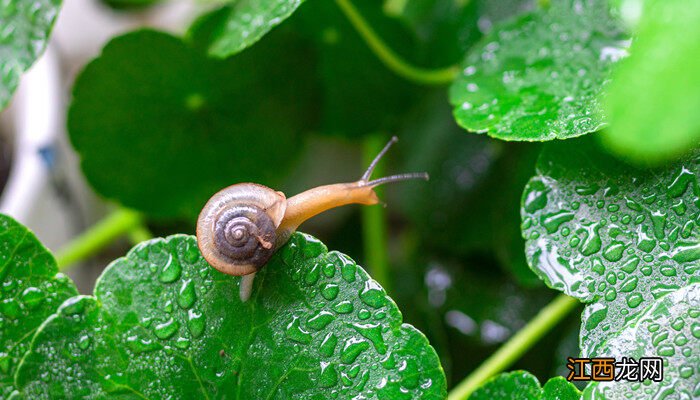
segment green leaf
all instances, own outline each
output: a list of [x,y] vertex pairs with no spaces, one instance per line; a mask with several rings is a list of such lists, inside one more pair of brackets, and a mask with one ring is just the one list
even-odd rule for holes
[[582,315],[581,349],[585,357],[600,355],[600,346],[611,333],[618,332],[649,304],[669,291],[700,281],[700,182],[700,151],[663,169],[641,170],[627,166],[603,153],[594,146],[593,138],[546,145],[537,164],[537,173],[527,185],[522,200],[523,235],[526,239],[526,254],[531,267],[549,285],[589,304]]
[[599,100],[609,78],[611,67],[624,52],[626,37],[610,14],[605,0],[578,1],[574,0],[552,0],[550,7],[536,10],[497,27],[470,51],[463,65],[463,71],[449,89],[456,120],[463,128],[506,140],[525,141],[541,141],[579,136],[600,129],[605,123]]
[[398,308],[379,285],[348,257],[338,252],[328,252],[323,244],[310,236],[295,234],[256,277],[252,299],[242,304],[238,295],[239,277],[225,275],[211,268],[200,255],[195,237],[180,235],[144,242],[110,265],[98,281],[94,297],[75,297],[44,325],[34,340],[31,352],[24,360],[17,377],[18,384],[26,398],[101,396],[142,396],[148,398],[304,398],[312,399],[366,397],[394,399],[412,398],[443,399],[446,394],[445,378],[437,356],[423,335],[410,325],[404,324]]
[[22,357],[29,349],[30,342],[36,330],[46,317],[55,312],[61,303],[68,298],[78,293],[71,279],[62,274],[57,274],[58,270],[54,258],[29,230],[8,216],[0,214],[0,398],[7,398],[14,389],[14,374]]
[[472,394],[469,398],[471,400],[493,400],[508,399],[537,400],[578,400],[581,394],[575,386],[567,381],[562,377],[556,377],[547,381],[544,387],[540,387],[540,383],[535,376],[526,371],[520,370],[506,373],[502,373],[492,378]]
[[663,361],[663,381],[659,383],[646,380],[644,384],[637,382],[621,381],[600,382],[589,385],[584,392],[584,398],[595,399],[656,398],[698,398],[700,394],[700,349],[697,344],[700,339],[700,284],[693,284],[669,293],[653,302],[648,308],[634,318],[622,331],[612,333],[602,348],[601,354],[616,358],[617,364],[625,357],[633,357],[637,363],[643,357],[661,357]]
[[127,206],[158,217],[183,217],[194,218],[208,198],[219,189],[237,182],[250,181],[274,187],[282,181],[301,145],[299,135],[314,119],[312,105],[315,92],[313,73],[299,60],[312,58],[307,47],[291,32],[277,31],[248,51],[225,61],[211,59],[168,34],[145,30],[130,33],[112,40],[104,49],[102,55],[90,63],[77,79],[68,118],[70,138],[81,159],[82,171],[96,191]]
[[305,0],[239,0],[231,2],[230,6],[224,8],[226,14],[220,27],[215,33],[209,45],[209,54],[218,57],[224,58],[235,54],[256,43],[271,30],[291,16]]
[[0,111],[6,106],[19,83],[20,75],[29,68],[44,51],[48,38],[61,5],[61,0],[39,0],[35,1],[17,0],[5,0],[0,8]]
[[700,97],[697,92],[700,84],[700,36],[700,2],[691,0],[673,1],[648,0],[644,2],[644,8],[638,34],[630,49],[631,56],[623,61],[615,72],[613,81],[609,89],[606,108],[610,117],[610,129],[604,137],[606,144],[616,152],[637,162],[656,163],[676,157],[696,146],[700,140]]

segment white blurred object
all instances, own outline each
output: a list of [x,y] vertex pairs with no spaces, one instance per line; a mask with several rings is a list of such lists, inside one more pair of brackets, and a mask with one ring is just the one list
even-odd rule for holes
[[50,182],[56,159],[56,148],[57,138],[62,132],[64,108],[62,101],[60,74],[55,52],[50,46],[43,55],[22,78],[21,82],[13,98],[11,107],[5,111],[3,118],[9,118],[14,140],[13,162],[8,180],[0,198],[0,212],[10,215],[34,231],[49,247],[64,242],[70,235],[70,224],[59,200],[54,194]]

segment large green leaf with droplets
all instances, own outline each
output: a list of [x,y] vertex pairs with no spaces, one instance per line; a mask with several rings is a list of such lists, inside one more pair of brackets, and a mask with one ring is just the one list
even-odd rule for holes
[[252,182],[277,187],[293,164],[301,144],[300,133],[312,125],[315,118],[312,106],[315,92],[313,73],[300,60],[309,61],[309,48],[293,33],[277,30],[248,51],[226,60],[210,59],[200,49],[166,33],[142,30],[115,38],[105,46],[101,55],[90,63],[77,78],[68,117],[69,136],[81,160],[81,167],[89,183],[101,195],[153,216],[169,218],[178,217],[194,219],[205,202],[219,189],[237,182]]
[[29,348],[31,338],[38,327],[47,317],[55,312],[64,300],[78,293],[71,280],[58,272],[55,260],[49,252],[28,229],[7,216],[0,214],[0,398],[6,398],[13,390],[13,376],[22,357]]
[[595,383],[586,388],[583,398],[590,399],[668,398],[688,399],[700,397],[700,317],[700,284],[696,283],[671,292],[655,301],[645,310],[634,318],[624,330],[612,334],[602,347],[601,354],[606,356],[615,357],[618,363],[623,357],[632,358],[638,363],[642,357],[659,357],[663,359],[663,380],[659,382],[630,382],[625,380]]
[[327,251],[321,242],[302,234],[295,234],[256,277],[252,297],[247,303],[241,303],[238,293],[240,278],[225,275],[211,268],[201,256],[194,237],[181,235],[144,242],[110,265],[98,281],[94,297],[85,296],[72,298],[44,324],[33,340],[31,352],[24,360],[17,377],[17,382],[25,398],[39,398],[93,395],[193,398],[283,398],[316,399],[357,397],[396,399],[412,398],[441,399],[446,395],[445,377],[436,354],[423,335],[410,325],[404,324],[398,308],[379,285],[348,257],[340,253]]
[[40,0],[36,1],[16,0],[5,0],[0,5],[0,111],[6,106],[19,83],[20,75],[29,68],[44,50],[61,4],[61,0]]
[[603,153],[590,138],[547,145],[538,160],[537,172],[527,185],[522,198],[523,235],[526,239],[526,254],[531,267],[549,286],[589,303],[582,316],[581,349],[585,356],[600,355],[600,346],[611,333],[618,332],[648,305],[668,292],[700,280],[700,151],[661,169],[649,170],[633,169]]
[[630,49],[630,57],[622,62],[615,72],[606,104],[611,124],[605,138],[608,145],[617,152],[638,162],[659,162],[673,158],[697,145],[700,140],[700,98],[698,92],[700,78],[700,2],[693,0],[675,1],[645,0],[639,30]]
[[600,99],[615,61],[625,53],[625,35],[610,14],[605,0],[552,0],[550,5],[498,26],[469,52],[463,64],[463,69],[450,88],[450,98],[456,120],[463,128],[506,140],[541,141],[579,136],[599,129],[606,123],[601,111]]
[[226,8],[226,13],[223,23],[215,33],[209,46],[209,54],[222,58],[230,56],[239,52],[259,41],[262,37],[293,14],[296,10],[305,0],[240,0],[230,1],[231,6]]
[[473,393],[469,398],[471,400],[491,400],[510,399],[533,400],[578,400],[581,394],[575,386],[567,381],[562,377],[556,377],[548,380],[542,388],[539,382],[535,376],[526,371],[512,371],[514,372],[502,373],[492,378]]

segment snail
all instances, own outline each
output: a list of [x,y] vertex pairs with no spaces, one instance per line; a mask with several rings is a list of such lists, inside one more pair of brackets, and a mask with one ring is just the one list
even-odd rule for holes
[[380,202],[373,189],[382,184],[412,179],[428,179],[427,173],[407,173],[370,180],[374,168],[388,150],[398,139],[394,136],[378,154],[358,181],[326,185],[313,188],[287,199],[283,193],[259,184],[251,183],[239,183],[223,189],[210,198],[200,213],[197,221],[196,232],[198,246],[205,260],[214,268],[228,275],[242,276],[240,287],[240,298],[244,303],[250,296],[255,273],[261,269],[278,249],[285,244],[298,227],[306,220],[329,209],[350,204],[374,205]]

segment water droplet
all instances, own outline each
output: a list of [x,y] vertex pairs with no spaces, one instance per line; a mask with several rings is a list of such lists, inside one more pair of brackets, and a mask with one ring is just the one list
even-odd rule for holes
[[626,297],[626,299],[627,303],[630,308],[636,308],[643,300],[643,298],[641,294],[637,293],[633,293]]
[[159,324],[155,326],[154,331],[155,336],[162,340],[167,339],[171,337],[176,333],[179,328],[179,323],[171,318],[169,320],[163,323]]
[[524,208],[527,212],[531,214],[537,211],[542,209],[546,206],[547,202],[547,189],[544,183],[540,181],[534,180],[527,186],[524,201]]
[[321,362],[321,370],[319,382],[320,386],[325,388],[332,387],[336,385],[338,380],[338,376],[337,372],[333,363],[325,362]]
[[196,298],[195,288],[193,283],[191,279],[183,281],[178,293],[177,301],[179,306],[184,309],[189,309],[194,305]]
[[287,326],[285,330],[286,337],[292,340],[303,344],[307,344],[311,342],[312,336],[310,333],[303,330],[300,325],[300,320],[298,316],[293,316],[291,322]]
[[358,314],[359,319],[364,320],[368,319],[371,317],[371,313],[370,311],[366,309],[363,309],[359,311]]
[[83,350],[86,350],[90,345],[91,338],[87,335],[82,335],[79,339],[78,343],[78,347]]
[[360,291],[359,295],[361,300],[366,304],[373,308],[377,308],[381,307],[385,305],[387,301],[386,296],[382,288],[376,281],[370,279],[365,282],[364,288]]
[[326,277],[330,278],[334,277],[336,269],[334,264],[332,263],[326,263],[323,267],[323,272]]
[[381,326],[377,324],[352,324],[353,328],[364,337],[370,341],[374,346],[375,350],[380,354],[385,354],[387,349],[386,345],[383,338]]
[[540,218],[541,223],[545,228],[550,235],[558,231],[560,226],[564,223],[570,221],[574,218],[574,213],[567,210],[563,210],[558,212],[544,215]]
[[318,331],[323,329],[329,324],[335,320],[334,315],[327,311],[320,311],[319,313],[312,317],[307,321],[307,326],[310,328]]
[[654,211],[656,212],[652,212],[651,216],[654,234],[657,239],[664,239],[665,235],[665,227],[666,223],[667,215],[658,211]]
[[622,258],[625,248],[625,244],[621,242],[617,241],[613,241],[604,249],[603,253],[603,257],[610,262],[614,262],[618,261]]
[[161,272],[159,276],[159,280],[164,283],[170,283],[175,281],[180,278],[181,274],[181,267],[178,261],[176,260],[169,253],[168,259]]
[[307,270],[304,280],[307,286],[315,285],[318,281],[320,277],[321,271],[320,265],[319,263],[315,263],[312,268]]
[[370,345],[366,341],[356,338],[351,338],[346,341],[344,346],[341,351],[340,358],[342,363],[347,364],[353,363],[361,353],[368,349]]
[[191,341],[187,338],[183,337],[180,337],[176,340],[175,345],[175,346],[181,349],[185,349],[189,348],[190,342]]
[[335,334],[331,332],[326,335],[319,348],[319,352],[323,355],[327,357],[331,357],[334,353],[338,340]]
[[201,336],[204,331],[205,327],[205,321],[202,313],[196,311],[191,308],[188,312],[188,319],[187,323],[188,329],[194,338]]
[[586,236],[581,246],[580,252],[585,256],[590,256],[598,252],[602,245],[602,241],[599,232],[601,224],[600,223],[596,223],[588,226],[583,226],[586,232]]
[[638,282],[638,278],[636,276],[632,276],[624,282],[620,288],[620,291],[628,293],[636,289],[637,287]]
[[675,353],[675,349],[673,345],[662,345],[657,348],[657,354],[664,357],[669,357],[674,355]]
[[340,314],[346,314],[352,312],[354,309],[353,303],[349,301],[343,301],[334,305],[333,308],[334,311]]
[[661,274],[668,277],[676,276],[677,275],[677,271],[676,270],[673,266],[669,265],[661,265],[660,270]]
[[327,300],[331,301],[337,298],[339,292],[339,288],[338,284],[330,283],[325,285],[325,286],[321,291],[322,296]]
[[682,242],[677,244],[675,249],[673,251],[672,255],[672,259],[680,263],[689,263],[700,259],[700,243],[696,242],[690,242],[688,243]]
[[22,293],[21,297],[22,301],[29,310],[33,309],[37,307],[44,300],[45,296],[42,290],[38,288],[34,287],[27,287]]

